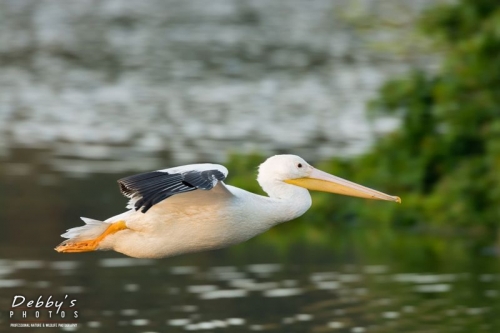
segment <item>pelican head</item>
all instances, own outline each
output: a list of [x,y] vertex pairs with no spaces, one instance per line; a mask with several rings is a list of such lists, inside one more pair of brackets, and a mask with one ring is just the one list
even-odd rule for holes
[[295,155],[276,155],[269,158],[259,167],[258,181],[265,192],[271,195],[279,196],[280,192],[286,192],[281,190],[290,185],[296,186],[310,190],[314,190],[370,199],[393,201],[401,204],[401,199],[396,196],[392,196],[369,188],[319,170],[313,167],[300,157]]

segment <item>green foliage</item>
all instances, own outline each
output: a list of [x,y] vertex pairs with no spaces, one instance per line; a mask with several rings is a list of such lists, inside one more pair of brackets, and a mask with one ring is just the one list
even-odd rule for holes
[[441,46],[445,45],[441,69],[433,74],[416,71],[399,80],[393,80],[385,85],[378,100],[374,104],[374,110],[385,113],[398,113],[402,120],[401,129],[379,142],[371,153],[356,162],[361,169],[371,162],[378,164],[370,176],[374,178],[383,178],[391,183],[391,190],[403,197],[404,210],[395,210],[388,217],[393,224],[402,222],[414,224],[427,222],[435,225],[472,226],[479,225],[494,227],[499,225],[500,217],[499,201],[500,126],[500,2],[463,0],[455,4],[432,9],[420,20],[424,30],[434,36]]
[[[434,38],[437,47],[442,50],[442,64],[439,70],[433,73],[417,70],[389,82],[381,89],[379,98],[373,102],[372,108],[374,112],[398,115],[402,122],[400,129],[379,140],[368,154],[349,161],[335,160],[328,161],[319,167],[326,171],[387,193],[402,196],[402,205],[395,205],[391,203],[340,197],[332,198],[331,194],[314,194],[312,210],[306,214],[307,223],[323,223],[328,220],[343,224],[368,223],[383,228],[399,227],[440,228],[472,227],[484,230],[496,230],[500,223],[500,121],[500,2],[493,0],[462,0],[456,3],[433,8],[424,14],[420,22],[423,30]],[[255,191],[259,188],[255,182],[250,188],[247,179],[254,179],[256,167],[263,159],[253,155],[246,163],[233,156],[230,164],[233,169],[241,170],[251,165],[254,170],[251,174],[238,171],[233,183]]]

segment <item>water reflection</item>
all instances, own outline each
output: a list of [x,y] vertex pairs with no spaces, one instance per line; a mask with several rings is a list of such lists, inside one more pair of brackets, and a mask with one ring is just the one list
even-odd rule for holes
[[[33,295],[46,294],[61,295],[68,294],[77,299],[81,315],[76,321],[79,325],[64,330],[88,332],[118,330],[122,332],[136,332],[139,326],[145,332],[219,331],[233,327],[240,332],[264,331],[283,332],[297,331],[318,332],[382,332],[393,331],[416,332],[471,332],[493,332],[496,324],[492,320],[496,312],[500,273],[438,274],[395,272],[393,267],[383,265],[384,271],[373,272],[374,266],[339,262],[305,263],[298,258],[296,265],[284,265],[269,263],[245,265],[239,257],[227,258],[221,251],[203,255],[202,265],[169,267],[173,263],[200,261],[193,256],[164,260],[150,260],[145,264],[138,260],[113,257],[100,253],[75,257],[78,261],[64,261],[59,258],[32,261],[38,264],[27,265],[27,260],[2,260],[0,267],[4,272],[0,285],[2,293],[2,308],[6,307],[13,295],[22,294],[29,298]],[[10,321],[4,311],[0,318],[0,330],[7,332],[6,325]],[[268,267],[264,278],[256,268]],[[219,273],[234,273],[221,279]]]

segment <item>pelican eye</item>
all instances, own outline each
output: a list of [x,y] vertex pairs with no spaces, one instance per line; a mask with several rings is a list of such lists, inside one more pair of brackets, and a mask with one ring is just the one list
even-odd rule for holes
[[302,164],[300,162],[297,166],[298,168],[302,168]]

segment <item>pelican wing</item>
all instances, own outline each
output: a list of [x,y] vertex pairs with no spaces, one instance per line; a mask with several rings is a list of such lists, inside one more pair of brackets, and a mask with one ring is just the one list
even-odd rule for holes
[[174,195],[193,191],[198,189],[207,191],[213,189],[219,181],[223,181],[226,177],[228,173],[226,168],[222,165],[210,164],[195,164],[185,166],[143,173],[123,178],[118,181],[122,193],[130,199],[128,207],[145,213],[154,205]]

